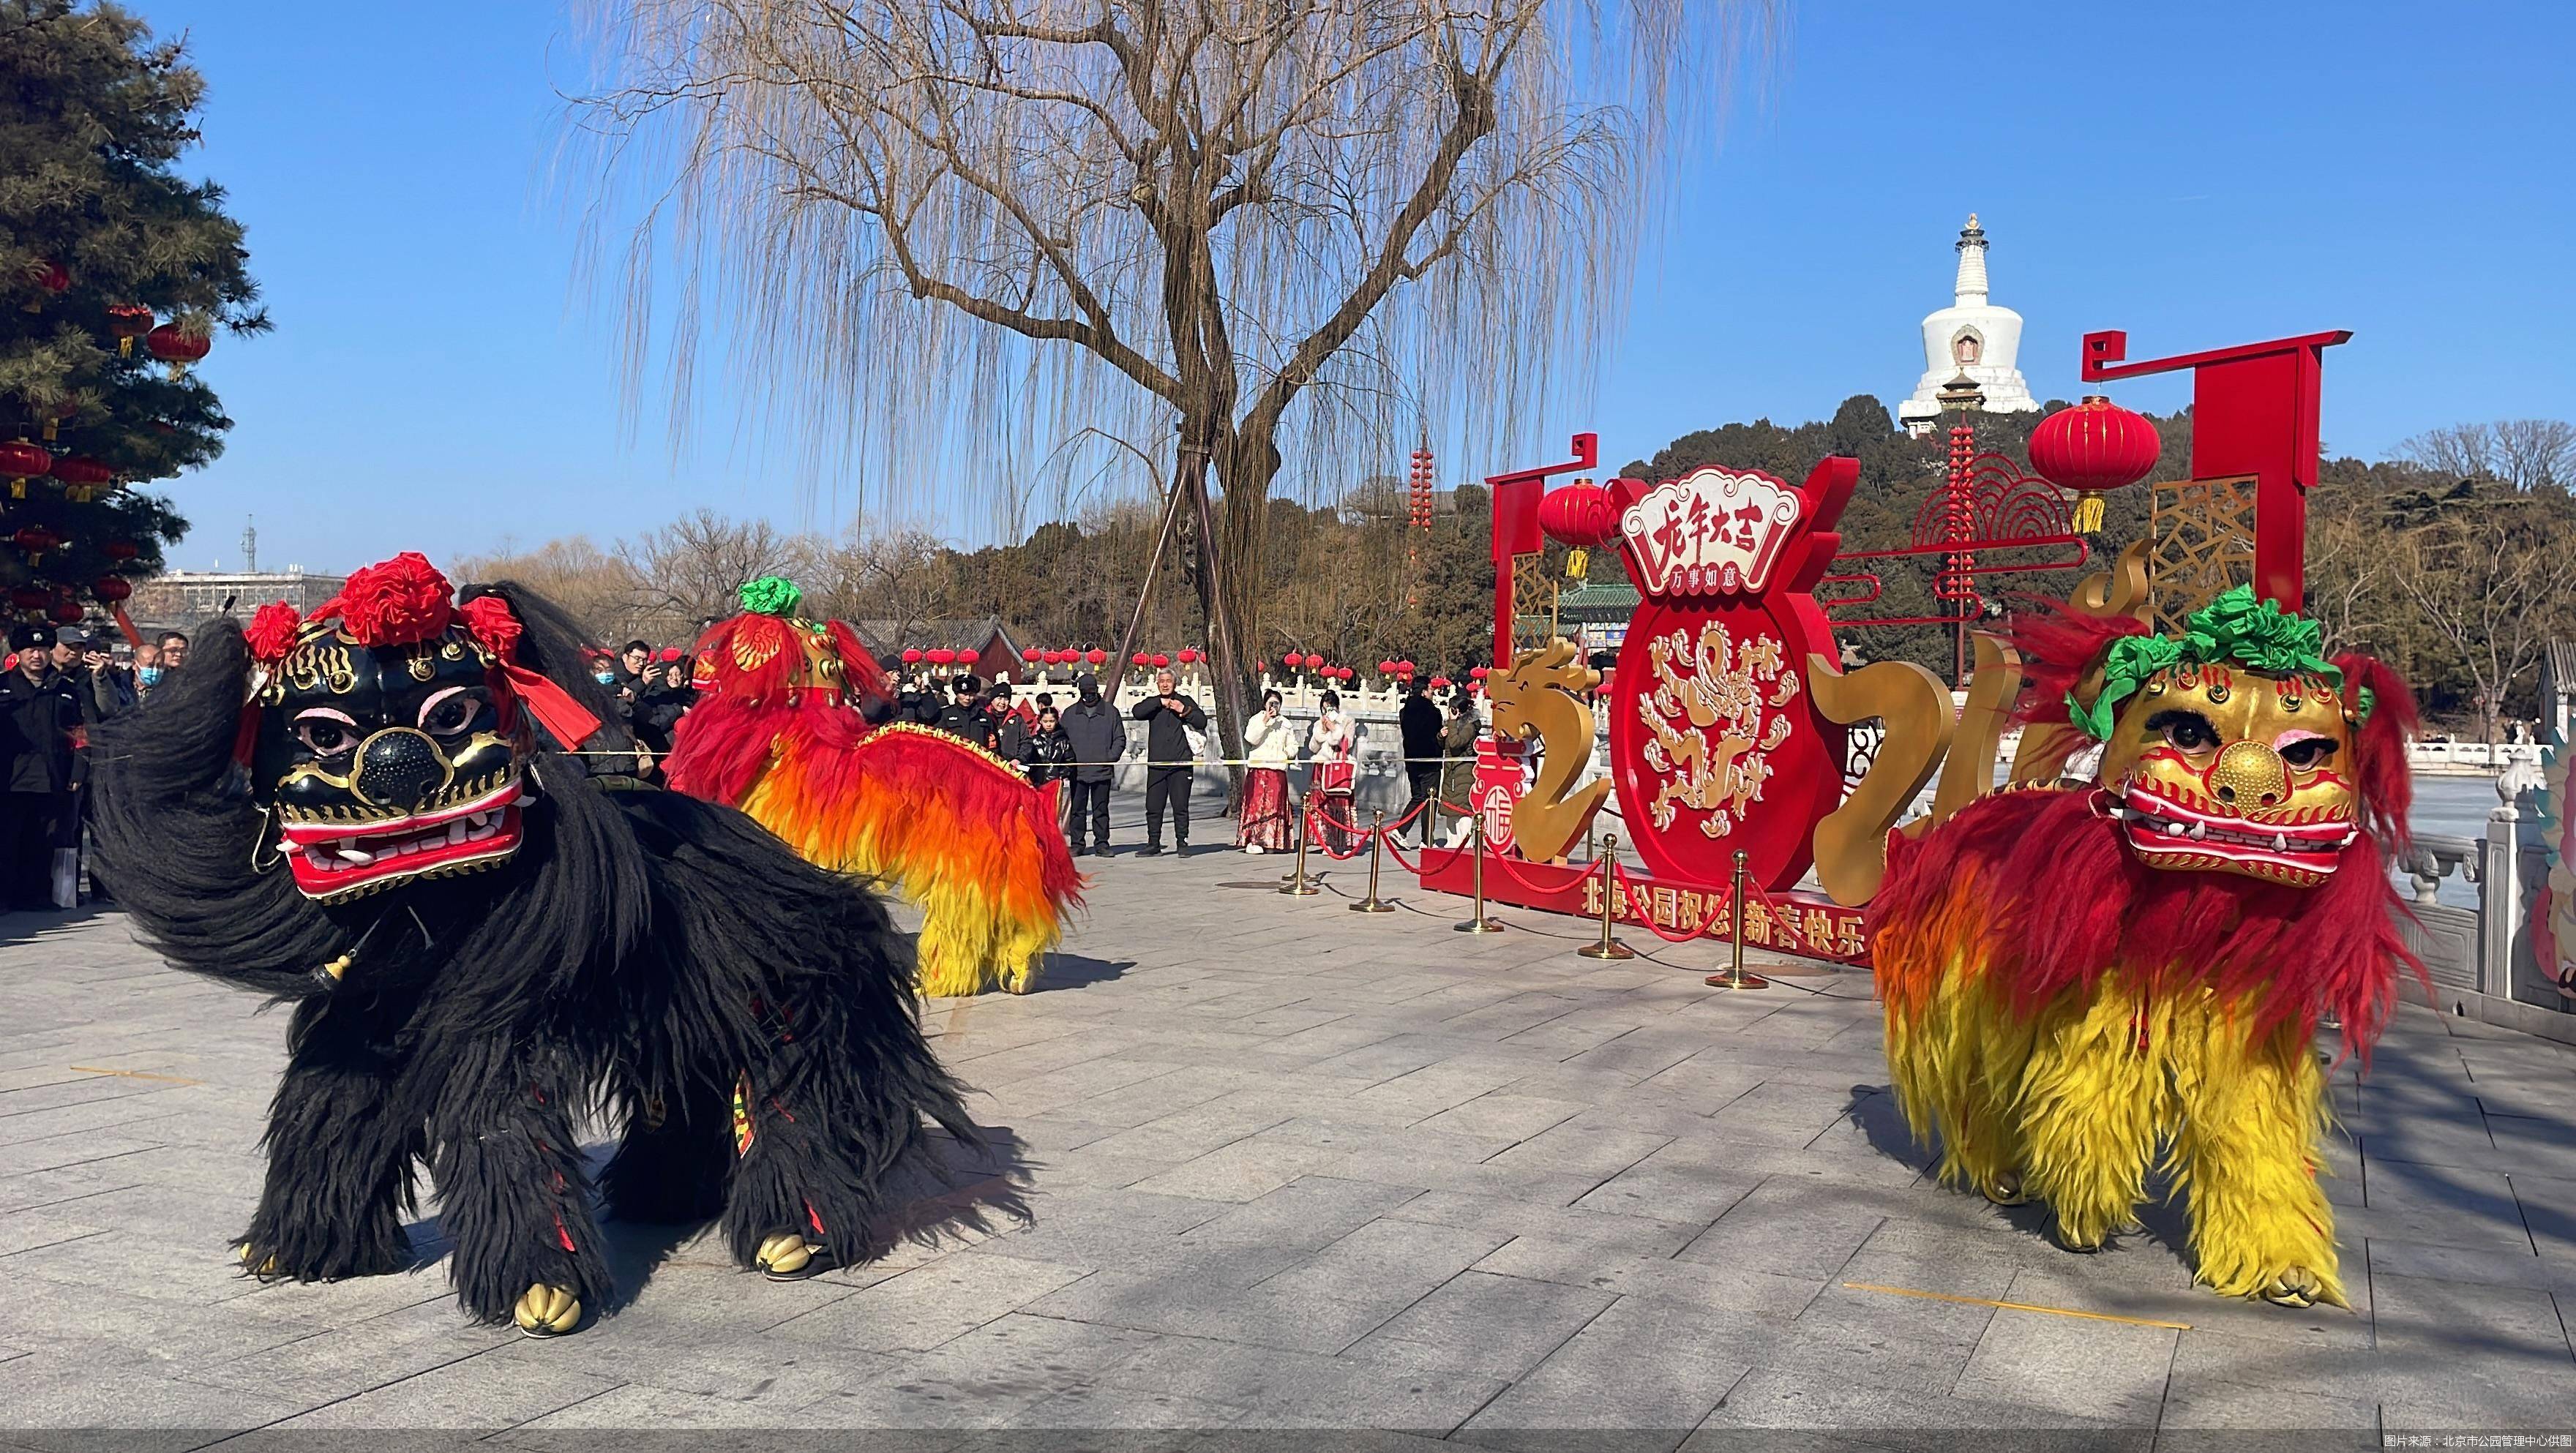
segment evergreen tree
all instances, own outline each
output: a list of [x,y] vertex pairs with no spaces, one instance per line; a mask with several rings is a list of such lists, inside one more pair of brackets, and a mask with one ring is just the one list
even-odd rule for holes
[[[120,578],[152,575],[187,526],[164,499],[134,488],[211,462],[231,422],[202,378],[185,370],[184,357],[218,329],[240,334],[265,330],[238,223],[223,213],[221,188],[179,176],[177,158],[200,138],[194,120],[205,86],[176,41],[155,41],[143,23],[107,0],[0,0],[0,467],[0,604],[12,619],[74,620],[87,602],[122,599]],[[35,459],[28,446],[51,457],[50,472],[15,480]]]

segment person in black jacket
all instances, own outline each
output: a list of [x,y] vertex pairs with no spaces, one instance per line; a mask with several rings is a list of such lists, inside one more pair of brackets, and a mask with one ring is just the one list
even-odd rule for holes
[[[1406,698],[1399,712],[1399,729],[1410,795],[1406,810],[1408,817],[1436,795],[1441,775],[1441,742],[1443,722],[1440,710],[1430,699],[1419,676],[1408,684]],[[1429,825],[1427,817],[1414,818],[1417,842],[1428,841]]]
[[5,804],[0,804],[0,905],[14,910],[52,908],[51,867],[56,840],[69,831],[72,845],[78,841],[73,734],[83,723],[82,710],[72,684],[50,661],[55,635],[51,627],[33,624],[15,632],[16,666],[0,678],[0,787],[5,787]]
[[935,722],[936,726],[989,752],[994,751],[997,743],[993,721],[985,709],[981,682],[973,675],[957,677],[952,684],[953,694],[950,703],[939,711]]
[[1039,709],[1035,725],[1026,732],[1018,745],[1015,759],[1022,767],[1032,785],[1042,787],[1050,782],[1068,780],[1072,774],[1073,746],[1063,729],[1058,711],[1050,704]]
[[[1112,705],[1103,698],[1096,676],[1087,670],[1076,677],[1077,701],[1062,714],[1060,726],[1072,750],[1067,811],[1066,832],[1072,855],[1107,854],[1110,847],[1109,798],[1116,764],[1126,749],[1126,728]],[[1086,817],[1093,846],[1086,847]]]
[[1133,718],[1147,723],[1146,856],[1160,854],[1163,819],[1167,805],[1172,813],[1176,851],[1186,857],[1188,846],[1190,787],[1197,755],[1187,732],[1207,730],[1207,716],[1194,700],[1179,692],[1172,672],[1162,670],[1155,678],[1156,695],[1141,700],[1132,711]]

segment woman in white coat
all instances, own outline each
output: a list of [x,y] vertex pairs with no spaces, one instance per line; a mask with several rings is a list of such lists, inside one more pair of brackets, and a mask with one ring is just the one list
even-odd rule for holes
[[1265,693],[1262,710],[1245,726],[1247,768],[1237,845],[1252,856],[1292,848],[1287,771],[1298,757],[1297,731],[1282,713],[1282,696],[1275,690]]
[[1309,754],[1313,765],[1309,824],[1320,844],[1332,855],[1345,855],[1353,851],[1357,837],[1353,815],[1356,779],[1356,757],[1361,725],[1342,711],[1338,694],[1328,690],[1320,697],[1321,713],[1309,732]]

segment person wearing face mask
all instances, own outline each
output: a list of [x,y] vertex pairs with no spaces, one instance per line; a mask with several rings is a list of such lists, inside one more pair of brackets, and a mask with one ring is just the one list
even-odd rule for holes
[[133,653],[132,675],[138,701],[158,685],[162,677],[161,651],[157,643],[145,642],[136,646]]
[[[1073,856],[1108,853],[1110,845],[1109,802],[1114,767],[1126,749],[1126,727],[1113,706],[1104,699],[1096,676],[1086,671],[1076,678],[1077,699],[1060,717],[1061,730],[1072,748],[1067,798],[1066,836]],[[1085,821],[1089,824],[1091,846],[1086,846]]]
[[1237,842],[1251,856],[1290,848],[1290,809],[1287,773],[1297,758],[1297,732],[1282,713],[1282,694],[1275,690],[1265,693],[1262,711],[1246,724],[1244,736],[1248,761]]

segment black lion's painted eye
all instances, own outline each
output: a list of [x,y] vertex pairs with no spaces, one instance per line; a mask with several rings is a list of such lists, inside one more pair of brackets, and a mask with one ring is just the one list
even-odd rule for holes
[[2289,766],[2303,770],[2313,769],[2323,765],[2334,755],[2338,744],[2330,738],[2321,736],[2309,736],[2293,741],[2281,747],[2279,754]]
[[310,751],[325,757],[338,755],[353,749],[358,744],[359,733],[354,721],[339,712],[328,709],[314,709],[298,716],[293,725],[294,733]]
[[2219,745],[2219,734],[2208,718],[2196,711],[2182,710],[2166,710],[2154,713],[2146,723],[2149,732],[2160,732],[2168,745],[2185,752],[2195,752],[2209,750]]
[[419,717],[419,728],[434,736],[454,736],[467,730],[475,722],[480,710],[480,701],[462,688],[451,688],[442,692],[423,705]]

